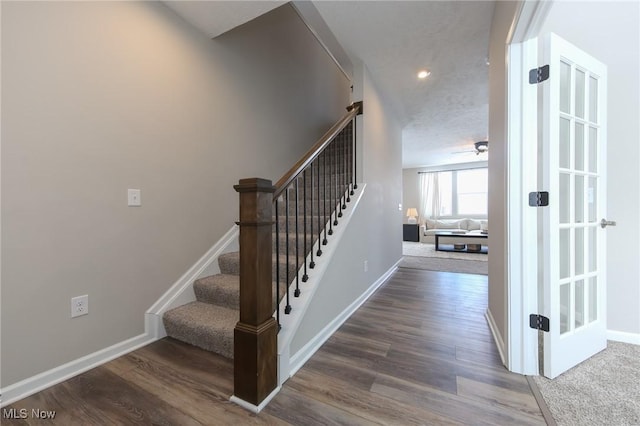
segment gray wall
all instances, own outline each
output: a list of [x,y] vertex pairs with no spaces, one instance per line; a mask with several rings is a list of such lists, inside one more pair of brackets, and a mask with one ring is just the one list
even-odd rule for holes
[[[361,127],[357,133],[363,136],[358,151],[362,156],[362,165],[358,173],[362,177],[358,180],[367,184],[364,195],[326,272],[310,306],[291,344],[290,353],[294,355],[332,320],[370,287],[402,257],[401,213],[398,209],[402,190],[401,159],[401,128],[389,106],[378,92],[367,70],[355,65],[354,99],[359,99],[361,95],[364,102],[364,113],[358,120]],[[364,272],[364,260],[368,260],[368,272]]]
[[[133,337],[144,332],[144,313],[237,219],[237,195],[231,187],[239,178],[257,176],[277,180],[310,145],[343,114],[350,97],[349,83],[288,4],[211,42],[159,2],[58,2],[54,3],[2,2],[2,228],[1,383],[3,387]],[[70,297],[88,293],[90,314],[70,320]],[[127,208],[126,188],[142,189],[142,208]]]
[[619,226],[607,228],[607,280],[608,290],[607,329],[615,331],[636,334],[636,341],[640,341],[640,253],[640,170],[640,132],[638,120],[640,113],[640,2],[615,2],[554,2],[542,32],[553,32],[600,60],[608,66],[608,103],[607,188],[608,196],[607,203],[608,219],[617,221]]
[[489,294],[488,309],[494,318],[497,330],[508,348],[507,319],[507,224],[507,157],[508,153],[507,140],[507,74],[506,70],[507,46],[507,36],[520,2],[516,1],[498,1],[495,6],[490,37],[489,56],[490,61],[489,74],[489,139],[492,143],[489,158],[489,192],[488,215],[491,221],[491,237],[489,241],[489,251],[491,255],[488,260],[489,280]]

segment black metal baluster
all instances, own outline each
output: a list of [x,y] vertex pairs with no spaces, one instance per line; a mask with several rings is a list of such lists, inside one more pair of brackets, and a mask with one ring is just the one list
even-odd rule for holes
[[296,279],[296,288],[294,292],[294,297],[299,297],[300,294],[299,285],[299,225],[298,227],[299,221],[299,179],[300,178],[296,177],[295,182],[295,238],[295,251],[296,261],[295,263],[296,267],[295,271]]
[[307,202],[306,193],[307,195],[306,179],[307,169],[305,169],[302,176],[303,178],[303,226],[304,240],[303,238],[304,273],[302,279],[303,283],[308,281],[307,267],[306,258],[308,252],[307,249],[307,241],[308,237],[307,232]]
[[342,157],[341,153],[343,142],[344,130],[339,133],[336,149],[336,194],[339,207],[338,217],[342,217],[343,215],[342,211],[343,207],[343,203],[342,184],[341,180],[342,172],[342,163],[341,161]]
[[331,164],[332,173],[331,174],[331,184],[333,196],[331,203],[331,207],[333,210],[333,224],[334,226],[338,225],[338,172],[335,170],[339,167],[337,166],[335,152],[336,154],[336,141],[335,138],[331,144],[331,151],[333,152]]
[[289,212],[290,208],[289,203],[289,187],[285,191],[285,255],[286,259],[285,266],[286,270],[285,272],[286,280],[285,284],[286,288],[286,301],[285,314],[289,314],[291,312],[290,297],[289,287],[290,283],[289,260]]
[[[357,133],[357,126],[356,117],[354,117],[353,122],[353,139],[352,143],[353,149],[353,165],[354,169],[353,174],[353,189],[357,189]],[[350,193],[353,195],[353,191]]]
[[[333,203],[332,179],[332,160],[330,156],[328,183],[329,198],[328,200],[329,206],[329,229],[328,234],[331,235],[333,234],[333,214],[335,205]],[[326,151],[329,151],[329,147],[327,147]]]
[[276,302],[275,300],[276,308],[275,306],[276,314],[276,319],[280,329],[280,312],[279,308],[280,296],[279,281],[280,283],[279,252],[279,209],[278,207],[279,201],[277,198],[275,201],[275,218],[276,248],[275,252],[276,262]]
[[[329,215],[328,213],[329,226],[328,235],[333,235],[333,216],[334,206],[332,202],[333,201],[332,184],[332,160],[330,156],[329,170],[329,174],[326,180],[325,185],[325,189],[328,181],[328,203],[329,207],[328,209]],[[325,152],[329,152],[329,147],[325,148]],[[326,193],[325,195],[326,198]],[[326,188],[325,191],[326,192]]]
[[352,194],[351,189],[351,181],[352,170],[351,153],[351,138],[349,138],[350,133],[347,133],[347,138],[345,146],[346,150],[346,157],[345,162],[347,169],[347,175],[345,176],[347,184],[346,194],[347,198],[347,202],[351,201],[350,195]]
[[348,184],[347,167],[346,163],[347,153],[346,149],[347,145],[347,134],[346,131],[342,140],[341,162],[342,174],[342,194],[343,206],[342,204],[343,209],[346,209],[346,204],[348,195],[347,194]]
[[315,267],[314,256],[314,226],[313,228],[314,222],[313,218],[314,212],[313,206],[314,194],[314,184],[313,165],[315,164],[315,160],[310,163],[310,191],[311,195],[310,204],[310,210],[311,214],[310,223],[310,234],[311,242],[310,259],[309,268],[313,269]]
[[318,248],[317,255],[318,257],[322,255],[321,245],[322,241],[322,210],[320,193],[320,189],[321,165],[320,166],[321,159],[320,154],[317,159],[318,164],[317,165],[317,192],[318,196],[317,200],[318,216]]
[[327,171],[326,158],[327,154],[326,149],[322,152],[323,158],[323,173],[324,177],[323,182],[323,201],[324,229],[325,235],[324,233],[324,238],[322,244],[325,245],[327,244],[327,234],[331,235],[332,233],[331,225],[331,221],[329,217],[329,230],[327,230],[327,210],[328,212],[327,203]]

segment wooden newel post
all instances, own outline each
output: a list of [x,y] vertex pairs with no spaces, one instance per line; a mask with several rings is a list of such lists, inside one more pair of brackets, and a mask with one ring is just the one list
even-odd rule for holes
[[239,193],[240,205],[240,219],[237,223],[240,227],[240,319],[234,330],[234,396],[256,406],[257,406],[277,387],[277,322],[273,317],[274,307],[272,297],[272,223],[273,195],[275,188],[270,180],[254,178],[240,180],[233,188]]

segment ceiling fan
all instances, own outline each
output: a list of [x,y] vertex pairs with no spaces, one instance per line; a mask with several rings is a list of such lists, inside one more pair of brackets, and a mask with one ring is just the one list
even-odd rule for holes
[[474,143],[474,149],[470,150],[461,151],[453,152],[455,154],[462,153],[466,153],[475,152],[477,156],[478,155],[483,153],[487,153],[489,149],[488,145],[488,141],[484,140],[486,141],[479,141]]

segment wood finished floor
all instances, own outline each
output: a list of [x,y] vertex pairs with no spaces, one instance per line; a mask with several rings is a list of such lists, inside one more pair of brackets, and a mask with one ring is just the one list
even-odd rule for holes
[[148,424],[174,425],[279,424],[307,425],[318,424],[371,424],[402,425],[406,424],[541,425],[544,420],[524,376],[510,373],[503,367],[484,317],[487,301],[487,277],[400,268],[322,347],[283,388],[266,409],[256,416],[228,402],[232,389],[232,361],[169,338],[161,340],[25,399],[5,408],[27,409],[56,410],[55,420],[10,420],[3,415],[1,425],[26,424],[95,425]]

